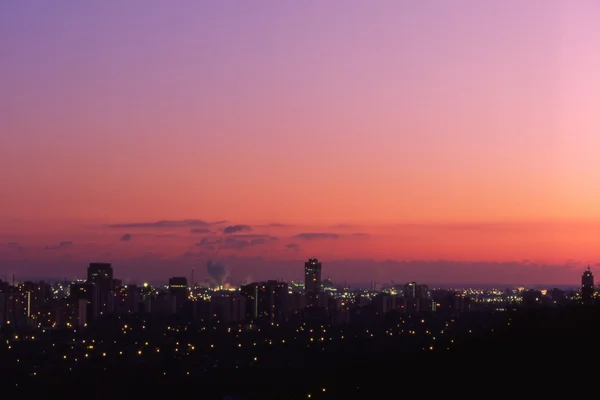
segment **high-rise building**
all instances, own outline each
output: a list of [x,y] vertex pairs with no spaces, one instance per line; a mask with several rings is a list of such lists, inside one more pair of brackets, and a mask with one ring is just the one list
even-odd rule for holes
[[427,286],[418,284],[415,282],[410,282],[406,284],[405,283],[403,291],[404,303],[403,308],[404,312],[414,312],[431,311],[432,302],[430,297],[430,293]]
[[87,281],[94,284],[96,292],[97,292],[93,299],[98,301],[98,305],[94,307],[94,311],[93,319],[96,319],[100,315],[112,312],[114,307],[113,294],[114,288],[113,269],[111,263],[90,263],[87,272]]
[[322,284],[321,275],[322,267],[321,263],[315,258],[310,258],[305,264],[305,287],[306,303],[307,307],[318,307],[320,304],[319,298],[322,291]]
[[581,294],[583,303],[588,304],[592,302],[594,294],[594,278],[593,274],[588,266],[587,270],[585,270],[582,276],[581,283]]
[[71,309],[72,315],[71,316],[72,326],[77,326],[82,328],[87,324],[90,319],[90,316],[98,316],[98,308],[99,304],[98,297],[99,292],[94,284],[90,283],[77,282],[70,285],[70,293],[69,297],[72,310]]
[[176,301],[176,305],[178,312],[182,310],[183,306],[186,301],[188,297],[188,283],[186,277],[173,277],[169,279],[169,291],[171,295],[175,297]]
[[271,321],[279,320],[291,311],[292,305],[290,296],[288,283],[274,280],[269,280],[265,282],[256,282],[248,284],[242,286],[240,292],[246,299],[246,318],[253,320],[262,319],[267,319]]

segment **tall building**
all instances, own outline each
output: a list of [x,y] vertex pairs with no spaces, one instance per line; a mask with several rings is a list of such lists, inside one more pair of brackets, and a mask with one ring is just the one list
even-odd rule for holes
[[87,281],[94,284],[96,292],[94,299],[98,302],[98,306],[94,306],[94,312],[93,319],[96,319],[100,315],[112,312],[114,307],[114,301],[113,294],[114,288],[113,269],[110,263],[90,263],[87,272]]
[[321,276],[322,266],[320,262],[315,258],[310,258],[305,264],[305,287],[306,303],[307,307],[318,307],[320,304],[319,298],[321,294],[322,290],[322,283]]
[[70,293],[69,298],[72,309],[70,319],[72,321],[71,325],[83,328],[90,320],[90,316],[98,316],[98,308],[99,302],[97,297],[99,293],[96,286],[91,283],[86,283],[78,282],[70,285]]
[[246,318],[253,320],[262,319],[266,319],[273,321],[282,319],[285,315],[291,311],[292,306],[288,283],[274,280],[269,280],[265,282],[255,282],[241,286],[240,292],[245,298],[246,314]]
[[178,312],[182,310],[184,304],[188,298],[188,282],[186,277],[173,277],[169,279],[169,291],[171,295],[175,297],[176,301],[176,305]]
[[404,303],[403,308],[404,312],[413,312],[432,311],[432,302],[430,298],[430,294],[427,286],[418,284],[415,282],[410,282],[406,284],[405,283],[403,291]]
[[586,271],[585,270],[582,276],[581,283],[581,292],[582,300],[584,304],[589,304],[592,302],[594,293],[594,277],[591,271],[589,265]]

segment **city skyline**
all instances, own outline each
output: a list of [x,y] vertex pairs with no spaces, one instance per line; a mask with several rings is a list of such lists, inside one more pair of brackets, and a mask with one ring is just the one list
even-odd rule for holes
[[182,2],[178,8],[161,1],[132,1],[123,6],[99,1],[42,5],[37,1],[0,4],[0,45],[5,63],[1,63],[0,144],[0,276],[74,278],[88,262],[109,261],[127,278],[135,281],[185,275],[195,266],[200,281],[207,258],[227,263],[235,280],[302,277],[296,267],[313,255],[322,260],[331,279],[354,281],[406,281],[545,284],[576,284],[581,270],[600,266],[600,169],[597,162],[600,122],[595,111],[600,100],[600,56],[593,50],[600,47],[600,7],[592,1],[494,4],[469,1],[419,3],[382,0],[375,5],[358,1],[293,3],[289,2]]

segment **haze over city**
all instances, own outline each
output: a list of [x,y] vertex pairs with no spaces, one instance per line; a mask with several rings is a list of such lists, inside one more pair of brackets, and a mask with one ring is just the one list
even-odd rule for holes
[[134,0],[126,2],[3,2],[0,7],[0,188],[0,277],[71,279],[82,274],[88,262],[110,261],[124,281],[158,280],[196,270],[198,280],[206,279],[206,260],[218,260],[230,267],[231,279],[241,282],[271,278],[292,279],[301,276],[304,260],[314,256],[323,261],[324,274],[336,281],[360,282],[419,281],[443,284],[462,283],[577,284],[586,265],[600,267],[600,162],[597,157],[600,146],[600,52],[600,7],[594,1],[504,2],[329,1],[176,2]]

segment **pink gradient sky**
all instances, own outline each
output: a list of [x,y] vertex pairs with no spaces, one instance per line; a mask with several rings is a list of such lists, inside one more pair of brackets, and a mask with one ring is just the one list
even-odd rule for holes
[[[433,260],[474,261],[470,270],[477,281],[577,282],[583,263],[600,263],[600,27],[600,6],[594,1],[366,1],[185,1],[133,0],[126,2],[88,1],[24,1],[0,3],[0,273],[30,275],[83,274],[86,262],[104,258],[123,268],[134,280],[145,274],[135,265],[154,266],[153,275],[170,276],[215,255],[197,245],[208,234],[190,233],[190,228],[109,228],[109,224],[195,219],[250,225],[247,235],[277,236],[278,240],[221,251],[242,269],[267,278],[266,265],[317,255],[325,260],[361,260],[362,273],[337,266],[329,272],[338,279],[365,279],[371,270],[400,279],[424,278],[421,264],[402,269],[376,264],[382,260]],[[465,281],[470,275],[449,266],[434,277],[440,282]],[[337,238],[301,239],[296,234],[335,233]],[[495,262],[517,262],[519,268],[498,269]],[[540,272],[539,264],[555,266],[552,273]],[[289,227],[264,227],[277,221]],[[207,227],[214,233],[228,224]],[[119,240],[126,233],[133,235],[130,241]]]

